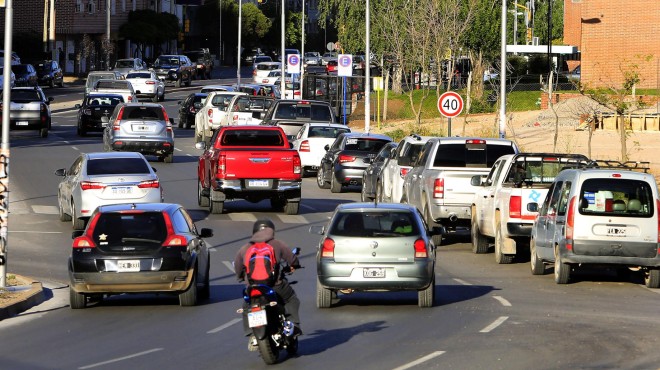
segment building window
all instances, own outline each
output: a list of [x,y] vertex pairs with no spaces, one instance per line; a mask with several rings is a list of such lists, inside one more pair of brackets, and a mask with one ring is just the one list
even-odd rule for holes
[[[111,5],[111,14],[114,15],[116,14],[116,1],[114,0],[112,0]],[[106,0],[109,1],[111,0]]]
[[83,7],[82,0],[76,0],[75,8],[75,12],[77,13],[81,13],[83,11]]
[[96,5],[94,0],[89,0],[87,4],[87,9],[86,9],[88,13],[93,14],[96,10]]
[[126,12],[126,0],[122,0],[122,12]]

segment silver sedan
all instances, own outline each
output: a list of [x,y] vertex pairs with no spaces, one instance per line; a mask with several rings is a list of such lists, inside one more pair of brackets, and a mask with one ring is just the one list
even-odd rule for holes
[[163,202],[163,192],[157,175],[144,156],[136,152],[100,152],[98,153],[84,153],[78,156],[70,167],[56,170],[54,174],[63,177],[58,187],[58,199],[59,217],[61,221],[71,221],[74,230],[84,229],[86,221],[97,207],[103,205],[126,203]]

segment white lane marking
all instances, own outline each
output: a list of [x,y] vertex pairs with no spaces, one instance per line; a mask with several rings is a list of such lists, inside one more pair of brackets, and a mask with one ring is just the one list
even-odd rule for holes
[[445,353],[445,351],[436,351],[428,355],[422,357],[416,360],[398,367],[393,369],[394,370],[403,370],[408,369],[421,364]]
[[32,205],[31,207],[34,213],[43,214],[59,214],[59,210],[57,206]]
[[222,262],[232,273],[236,271],[235,270],[233,264],[229,261],[224,261]]
[[79,149],[75,146],[70,147],[74,150],[79,151]]
[[296,215],[278,215],[278,217],[282,222],[287,223],[300,223],[304,224],[308,222],[307,221],[304,216]]
[[471,286],[472,284],[460,279],[456,278],[452,279],[460,284],[468,286]]
[[500,296],[493,296],[493,298],[499,301],[503,306],[510,307],[512,306],[510,302],[504,298]]
[[503,323],[508,319],[508,316],[501,316],[492,323],[480,331],[480,333],[487,333],[493,330]]
[[238,319],[234,319],[218,327],[208,331],[207,334],[213,334],[232,326],[233,325],[237,323],[242,321],[242,318],[236,318]]
[[308,205],[304,204],[301,203],[300,206],[301,207],[314,211],[316,211],[316,208],[312,207]]
[[173,150],[181,152],[182,150],[178,148],[174,147],[176,148]]
[[248,221],[253,222],[257,220],[257,219],[253,214],[245,213],[231,213],[230,212],[229,217],[232,221]]
[[101,366],[117,362],[126,360],[140,356],[163,350],[163,348],[155,348],[153,349],[133,354],[126,356],[113,359],[106,361],[93,364],[80,367],[77,369],[83,370]]

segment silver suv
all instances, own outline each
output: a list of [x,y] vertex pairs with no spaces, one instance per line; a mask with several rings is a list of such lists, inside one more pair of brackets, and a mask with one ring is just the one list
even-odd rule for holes
[[162,161],[169,163],[173,162],[173,153],[174,149],[173,118],[169,118],[163,106],[156,103],[122,103],[117,106],[110,118],[103,117],[102,121],[104,128],[103,141],[104,151],[133,151],[156,156]]

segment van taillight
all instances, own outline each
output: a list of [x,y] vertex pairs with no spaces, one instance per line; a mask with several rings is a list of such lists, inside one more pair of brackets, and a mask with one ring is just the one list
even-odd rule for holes
[[343,163],[352,162],[356,159],[356,157],[343,154],[340,154],[338,158],[339,163]]
[[566,226],[565,236],[566,242],[566,246],[567,250],[572,250],[573,246],[574,221],[575,213],[576,198],[577,197],[573,196],[570,201],[567,213]]
[[325,238],[322,245],[321,256],[323,258],[334,258],[334,252],[335,244],[332,238]]
[[301,142],[299,150],[301,152],[310,152],[310,148],[309,141],[307,140],[305,140]]
[[511,196],[509,202],[509,217],[512,218],[520,218],[521,216],[521,197],[519,196]]
[[168,132],[172,132],[173,128],[172,130],[171,121],[170,123],[169,117],[164,107],[162,109],[163,116],[166,124],[166,131]]
[[220,154],[218,159],[217,170],[216,176],[219,178],[225,178],[226,174],[226,155],[222,154]]
[[293,159],[293,173],[295,174],[299,174],[302,172],[302,168],[300,156],[299,157],[298,153],[295,153]]
[[175,234],[171,219],[167,213],[163,213],[163,217],[165,222],[167,237],[165,241],[161,246],[187,246],[187,240],[184,236]]
[[400,171],[400,177],[403,178],[407,175],[406,174],[411,170],[408,168],[401,168]]
[[428,256],[426,245],[425,241],[422,239],[418,239],[414,242],[415,258],[427,258]]
[[444,178],[437,178],[439,179],[435,179],[434,183],[433,196],[435,198],[444,198]]

